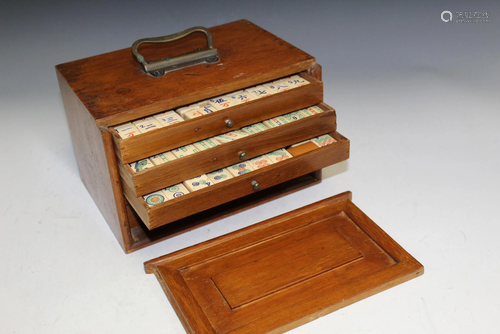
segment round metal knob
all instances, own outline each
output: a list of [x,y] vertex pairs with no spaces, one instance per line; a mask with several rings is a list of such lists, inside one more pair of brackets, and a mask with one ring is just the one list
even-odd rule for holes
[[227,119],[225,122],[227,127],[230,128],[232,128],[234,126],[234,122],[230,119]]
[[256,191],[260,190],[261,186],[261,184],[260,183],[256,181],[252,181],[253,190]]
[[244,160],[248,157],[247,156],[246,152],[242,151],[240,152],[239,153],[239,158],[240,160]]

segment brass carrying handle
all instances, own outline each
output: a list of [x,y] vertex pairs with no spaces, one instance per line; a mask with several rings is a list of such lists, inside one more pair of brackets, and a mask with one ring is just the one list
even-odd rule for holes
[[[212,35],[208,29],[204,27],[195,27],[173,34],[165,36],[140,39],[134,42],[131,48],[133,54],[142,65],[146,73],[151,75],[154,77],[160,77],[168,72],[203,63],[217,63],[219,60],[217,49],[213,47],[213,42]],[[151,44],[166,43],[175,41],[197,32],[201,32],[205,34],[207,39],[207,48],[201,49],[197,49],[192,52],[156,60],[146,61],[144,57],[139,53],[138,49],[141,44]]]

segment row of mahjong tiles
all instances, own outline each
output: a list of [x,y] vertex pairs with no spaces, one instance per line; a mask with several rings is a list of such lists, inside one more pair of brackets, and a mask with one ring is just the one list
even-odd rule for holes
[[124,139],[184,121],[190,119],[198,117],[243,103],[291,89],[309,84],[309,82],[298,75],[280,79],[240,91],[234,92],[205,101],[201,101],[175,110],[167,111],[142,119],[133,122],[120,125],[114,128],[118,134]]
[[[224,181],[282,161],[311,150],[311,147],[305,150],[300,147],[305,147],[309,143],[313,143],[315,148],[326,146],[336,142],[335,139],[328,135],[323,135],[291,146],[288,151],[283,148],[234,165],[192,178],[176,185],[165,188],[143,196],[144,199],[149,206],[153,206],[186,194]],[[290,152],[294,153],[293,156]]]
[[184,146],[143,159],[129,164],[133,171],[136,172],[162,164],[171,160],[184,157],[226,143],[276,127],[323,112],[323,110],[317,106],[307,108],[303,109],[277,117],[266,120],[261,123],[257,123],[223,134]]

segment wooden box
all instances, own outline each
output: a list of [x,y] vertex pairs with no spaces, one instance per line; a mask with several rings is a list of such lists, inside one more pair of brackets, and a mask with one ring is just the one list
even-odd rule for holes
[[[132,57],[131,49],[125,49],[60,65],[56,68],[81,178],[122,246],[127,253],[195,227],[243,210],[321,181],[321,169],[347,159],[349,155],[349,140],[337,132],[336,111],[323,102],[323,86],[320,67],[311,56],[246,20],[210,28],[220,61],[183,68],[159,77],[146,74],[138,61]],[[344,193],[204,243],[146,262],[146,271],[156,275],[188,333],[280,333],[423,273],[423,267],[352,203],[350,193]],[[118,125],[296,74],[308,84],[128,138],[122,138],[116,130]],[[164,202],[153,206],[148,205],[143,196],[200,175],[325,134],[331,135],[333,143],[319,147],[312,143],[292,148],[293,157]],[[315,114],[147,169],[135,171],[128,164],[186,145],[311,106],[317,106]],[[149,46],[142,49],[147,59],[182,54],[204,47],[205,37],[195,34],[170,43],[165,47]]]
[[[334,109],[323,103],[323,84],[321,80],[321,68],[313,57],[246,20],[241,20],[209,29],[220,59],[218,63],[196,65],[168,73],[161,77],[154,77],[145,73],[141,65],[133,56],[129,48],[55,66],[81,178],[124,250],[128,253],[168,237],[321,181],[321,168],[347,159],[349,155],[349,141],[336,131],[336,115]],[[114,129],[118,125],[264,83],[296,74],[307,80],[309,84],[255,100],[126,139],[121,138]],[[248,159],[324,134],[329,134],[336,139],[334,143],[209,187],[151,207],[142,199],[144,195],[211,171],[238,163],[243,154]],[[128,164],[136,161],[235,129],[314,105],[319,106],[324,112],[157,166],[134,173]],[[164,46],[154,45],[142,46],[141,51],[148,60],[182,54],[205,47],[206,39],[202,34],[193,34]]]

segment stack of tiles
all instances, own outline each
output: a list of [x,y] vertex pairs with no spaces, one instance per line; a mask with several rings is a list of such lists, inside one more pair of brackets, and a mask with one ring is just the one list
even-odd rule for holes
[[[191,155],[198,152],[254,134],[295,121],[324,112],[319,106],[313,106],[270,119],[265,121],[246,126],[239,130],[232,131],[191,144],[174,149],[169,152],[165,152],[131,164],[130,165],[135,172],[179,158]],[[159,123],[167,123],[170,125],[183,120],[176,112],[169,111],[158,115]],[[123,137],[130,133],[132,137],[134,134],[133,124],[129,123],[115,129],[120,129],[119,134]],[[193,110],[200,110],[202,103],[188,106],[177,110],[184,115]],[[320,142],[313,142],[319,146],[331,143],[335,140],[329,136]],[[307,145],[293,150],[298,154],[301,154],[311,150]],[[303,142],[292,146],[293,147],[303,144]],[[313,139],[306,141],[312,143]],[[152,161],[152,163],[148,163],[148,159]]]
[[142,119],[129,123],[120,125],[114,128],[123,140],[133,136],[153,130],[205,115],[234,106],[291,89],[309,84],[309,82],[298,75],[294,76],[283,78],[257,86],[234,92],[221,96],[215,97],[206,101],[202,101],[176,109],[175,111],[167,111]]
[[189,193],[189,192],[183,184],[179,184],[160,190],[144,196],[143,197],[146,203],[151,207],[162,203],[168,200],[171,200]]
[[[228,167],[219,169],[196,177],[185,181],[184,182],[143,196],[144,199],[150,207],[181,196],[225,181],[236,177],[290,158],[293,156],[285,149],[283,148]],[[321,135],[321,141],[329,141],[327,137]],[[312,144],[311,140],[307,141]]]

